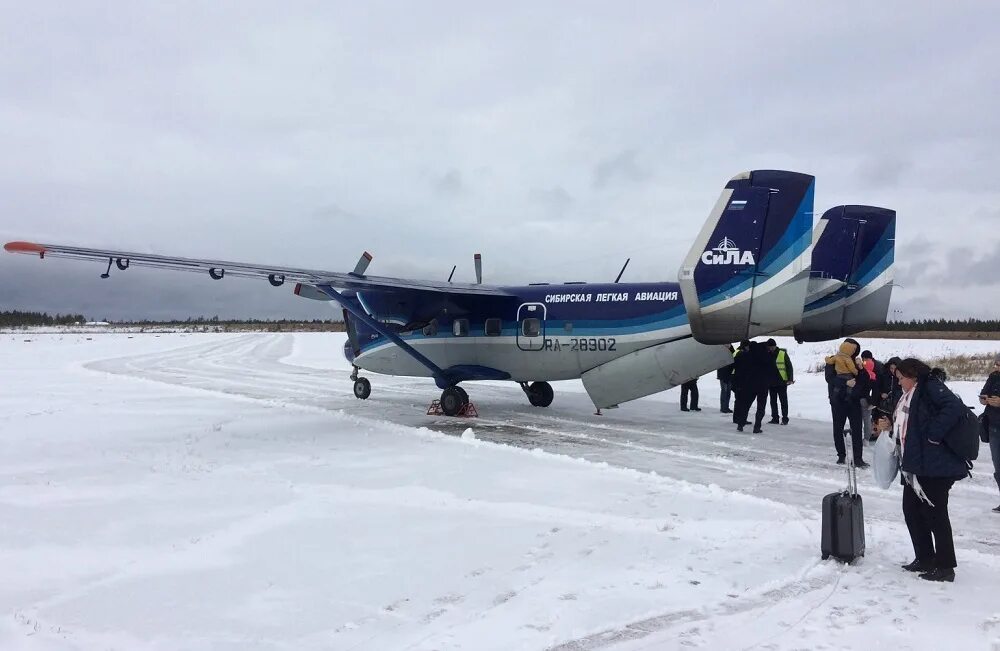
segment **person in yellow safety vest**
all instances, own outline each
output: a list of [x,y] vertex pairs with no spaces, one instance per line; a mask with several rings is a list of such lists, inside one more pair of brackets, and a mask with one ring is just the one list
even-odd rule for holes
[[789,421],[788,412],[788,402],[787,387],[794,383],[793,366],[786,349],[778,348],[775,339],[769,339],[766,343],[768,350],[775,359],[775,371],[772,383],[769,389],[771,418],[770,424],[779,424],[778,403],[780,399],[781,413],[780,424],[787,425]]

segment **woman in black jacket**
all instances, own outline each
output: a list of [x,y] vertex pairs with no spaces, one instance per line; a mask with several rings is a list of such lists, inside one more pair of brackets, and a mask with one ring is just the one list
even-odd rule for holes
[[921,572],[920,578],[933,581],[954,581],[956,562],[952,530],[948,510],[949,491],[953,484],[967,475],[966,462],[948,448],[948,437],[967,407],[941,382],[930,375],[930,368],[922,362],[913,358],[900,361],[895,372],[903,392],[896,406],[892,423],[885,419],[880,420],[880,429],[891,430],[900,448],[904,490],[902,508],[915,553],[915,560],[902,567],[908,571]]
[[[1000,489],[1000,354],[994,359],[994,370],[989,376],[979,396],[981,405],[985,405],[984,416],[984,423],[988,436],[994,468],[994,477],[997,483],[998,489]],[[992,510],[1000,514],[1000,505]]]

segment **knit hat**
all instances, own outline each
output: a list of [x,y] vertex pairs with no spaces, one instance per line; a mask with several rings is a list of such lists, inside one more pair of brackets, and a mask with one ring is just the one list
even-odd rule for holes
[[994,360],[994,363],[1000,363],[1000,354],[997,354]]
[[772,338],[769,338],[765,343],[766,346],[771,347],[776,347],[777,345],[776,341]]

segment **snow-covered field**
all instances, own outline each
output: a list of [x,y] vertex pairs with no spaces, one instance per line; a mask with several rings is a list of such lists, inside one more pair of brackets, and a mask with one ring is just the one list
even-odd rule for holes
[[[676,390],[596,416],[579,382],[560,383],[551,409],[532,409],[517,386],[497,382],[468,386],[482,417],[465,421],[423,415],[437,391],[429,380],[374,376],[371,400],[353,399],[339,334],[17,334],[0,337],[0,649],[378,649],[962,649],[1000,649],[1000,516],[988,511],[999,501],[987,450],[971,478],[955,486],[951,503],[959,560],[956,584],[929,584],[897,567],[913,557],[899,508],[900,488],[879,491],[862,472],[868,553],[852,567],[819,560],[819,506],[823,495],[845,484],[832,447],[822,377],[804,372],[836,344],[787,345],[799,372],[791,394],[792,424],[766,427],[764,435],[739,434],[718,410],[717,383],[709,376],[701,382],[703,413],[678,413]],[[862,341],[880,357],[903,353],[933,356],[942,351],[996,351],[1000,342]],[[980,384],[953,383],[970,405]]]

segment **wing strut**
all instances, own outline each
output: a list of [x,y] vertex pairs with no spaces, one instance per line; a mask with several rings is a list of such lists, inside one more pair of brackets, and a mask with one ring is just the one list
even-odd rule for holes
[[425,367],[430,370],[438,387],[443,390],[457,383],[449,378],[447,373],[389,329],[385,325],[373,318],[353,304],[330,285],[316,285],[317,288],[339,304],[353,316],[370,328],[387,338]]

